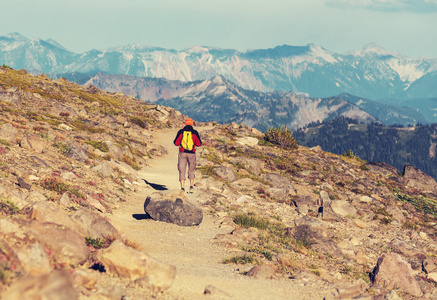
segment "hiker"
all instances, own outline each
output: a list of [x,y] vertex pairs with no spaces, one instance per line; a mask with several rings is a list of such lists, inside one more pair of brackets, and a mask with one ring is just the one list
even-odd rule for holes
[[179,179],[181,186],[181,191],[185,191],[186,168],[188,163],[188,176],[190,183],[189,193],[193,193],[194,187],[194,183],[196,163],[196,146],[198,147],[202,145],[200,137],[197,131],[193,127],[193,121],[191,118],[187,118],[185,122],[185,126],[183,129],[179,130],[174,141],[174,144],[179,147],[178,161]]

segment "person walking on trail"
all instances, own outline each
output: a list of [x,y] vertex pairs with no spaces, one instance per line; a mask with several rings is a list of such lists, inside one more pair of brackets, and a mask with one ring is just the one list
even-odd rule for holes
[[193,121],[191,118],[187,118],[185,122],[185,127],[179,130],[174,141],[174,145],[179,146],[178,163],[179,179],[181,186],[181,191],[185,191],[186,170],[188,164],[188,179],[190,180],[190,184],[189,193],[193,193],[194,188],[194,184],[196,163],[196,147],[202,146],[202,142],[200,138],[199,134],[193,127]]

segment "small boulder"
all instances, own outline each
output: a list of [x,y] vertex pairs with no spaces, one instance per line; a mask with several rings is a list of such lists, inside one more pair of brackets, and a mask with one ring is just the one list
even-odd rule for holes
[[45,201],[41,201],[29,206],[30,218],[38,221],[42,223],[48,222],[68,227],[69,229],[76,230],[78,225],[65,213],[61,210],[55,207],[50,205]]
[[399,254],[393,253],[383,254],[378,260],[377,264],[370,276],[372,283],[384,286],[388,289],[398,289],[398,290],[412,295],[417,297],[423,295],[419,284],[414,277],[411,267]]
[[58,224],[50,223],[45,223],[43,224],[37,221],[30,221],[23,229],[37,239],[40,243],[49,248],[62,257],[67,263],[76,264],[82,264],[89,258],[90,251],[85,243],[85,239],[76,232]]
[[150,284],[163,291],[169,288],[172,284],[176,276],[176,270],[175,266],[169,265],[158,261],[146,254],[127,246],[121,240],[116,240],[108,248],[101,251],[98,256],[99,261],[103,264],[108,272],[131,280],[135,280],[144,277],[148,277]]
[[224,166],[219,166],[214,168],[215,173],[223,180],[232,182],[237,180],[238,178],[237,176],[232,169],[229,168]]
[[203,213],[201,208],[194,204],[180,198],[176,198],[175,200],[166,199],[159,193],[155,193],[146,198],[144,205],[144,210],[153,220],[176,224],[180,226],[194,226],[198,225],[202,222],[203,218]]
[[252,173],[256,175],[259,175],[263,166],[262,161],[258,159],[254,158],[250,158],[239,156],[237,157],[232,157],[230,161],[235,164],[239,164]]
[[80,162],[85,162],[89,157],[87,152],[78,145],[74,143],[68,143],[69,148],[70,150],[68,154],[66,155],[70,158],[72,158]]
[[426,258],[426,253],[419,249],[399,239],[393,239],[388,245],[389,248],[394,250],[392,251],[399,254],[404,258],[407,260],[407,261],[411,266],[413,270],[421,270],[423,262]]
[[105,177],[110,177],[113,173],[113,169],[110,164],[110,163],[106,161],[101,164],[97,165],[97,166],[92,168],[92,170],[101,174]]
[[38,136],[33,134],[26,134],[22,139],[20,143],[20,146],[25,149],[33,151],[38,153],[42,153],[43,149],[46,148],[45,141]]
[[403,174],[404,177],[407,181],[407,187],[412,187],[418,190],[422,191],[426,193],[437,193],[437,182],[430,176],[424,173],[420,170],[412,166],[407,165],[404,167]]
[[274,279],[276,274],[274,269],[271,267],[267,265],[258,265],[260,266],[255,266],[250,269],[246,274],[246,276],[254,277],[260,279]]
[[357,210],[348,202],[344,200],[336,200],[331,202],[331,207],[334,212],[338,215],[342,216],[343,217],[355,217],[357,214]]
[[77,223],[80,228],[81,233],[85,235],[95,239],[100,238],[110,237],[114,239],[119,239],[122,237],[118,231],[112,224],[96,213],[86,209],[79,209],[72,215],[72,219]]

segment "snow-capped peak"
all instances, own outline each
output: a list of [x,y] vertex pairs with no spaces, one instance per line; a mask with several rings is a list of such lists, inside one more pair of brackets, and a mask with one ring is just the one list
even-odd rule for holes
[[209,52],[209,48],[202,46],[192,46],[194,47],[190,47],[183,50],[187,52],[188,53],[204,53]]
[[12,33],[10,33],[5,36],[7,37],[14,40],[19,41],[28,41],[28,38],[27,38],[16,32]]
[[370,44],[365,45],[362,49],[354,51],[348,53],[346,54],[351,54],[355,56],[362,56],[360,57],[372,55],[373,56],[392,56],[397,57],[401,56],[398,52],[390,51],[387,50],[379,46],[374,43],[370,43]]

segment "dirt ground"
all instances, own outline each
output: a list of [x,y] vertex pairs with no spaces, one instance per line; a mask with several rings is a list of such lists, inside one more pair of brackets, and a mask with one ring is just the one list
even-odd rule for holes
[[[171,287],[163,293],[174,299],[202,299],[206,298],[217,299],[225,298],[232,299],[324,299],[320,290],[321,283],[315,288],[314,283],[284,279],[273,280],[269,279],[256,279],[240,274],[249,270],[251,266],[247,265],[222,264],[223,259],[230,256],[229,249],[212,243],[215,236],[220,233],[228,233],[223,229],[219,229],[218,217],[212,215],[205,211],[203,221],[199,226],[187,227],[146,219],[143,207],[144,201],[149,193],[157,192],[151,187],[147,187],[138,192],[135,198],[129,200],[110,217],[112,224],[128,239],[138,245],[140,249],[157,259],[177,267],[177,276]],[[150,160],[150,165],[141,171],[141,177],[150,183],[162,185],[170,191],[177,191],[181,188],[178,181],[177,162],[178,148],[172,144],[178,129],[167,129],[155,135],[155,141],[166,148],[170,154]],[[209,284],[220,290],[211,296],[204,296],[204,290]],[[195,202],[200,195],[196,193],[187,195],[190,201]],[[202,127],[199,132],[202,137]],[[186,189],[190,185],[186,182]]]

